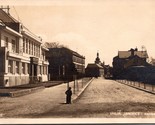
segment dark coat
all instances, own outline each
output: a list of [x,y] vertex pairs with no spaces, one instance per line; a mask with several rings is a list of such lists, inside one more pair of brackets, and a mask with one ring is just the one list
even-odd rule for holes
[[67,104],[71,104],[71,100],[72,92],[70,87],[65,93],[66,95],[66,102]]

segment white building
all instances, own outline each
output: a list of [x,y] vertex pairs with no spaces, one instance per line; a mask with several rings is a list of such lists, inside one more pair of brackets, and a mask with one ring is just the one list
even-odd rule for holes
[[37,36],[32,33],[18,21],[16,20],[7,13],[1,9],[0,10],[0,86],[17,86],[17,85],[33,83],[39,81],[47,81],[48,79],[48,66],[49,64],[45,57],[45,51],[48,51],[48,49],[44,47],[43,47],[42,43],[43,43],[41,38]]

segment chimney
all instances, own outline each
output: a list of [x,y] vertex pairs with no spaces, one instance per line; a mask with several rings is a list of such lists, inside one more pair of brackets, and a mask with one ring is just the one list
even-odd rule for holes
[[131,53],[131,56],[134,56],[134,51],[136,51],[132,48],[130,49]]
[[9,15],[10,15],[9,11],[10,9],[9,5],[5,7],[1,6],[0,8]]

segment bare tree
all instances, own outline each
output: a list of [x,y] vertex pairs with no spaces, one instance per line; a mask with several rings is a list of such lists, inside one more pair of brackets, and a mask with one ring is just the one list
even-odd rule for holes
[[48,48],[60,48],[64,47],[65,48],[69,48],[67,46],[60,44],[57,42],[45,42],[44,45]]
[[152,57],[150,57],[149,62],[151,65],[155,66],[155,59]]

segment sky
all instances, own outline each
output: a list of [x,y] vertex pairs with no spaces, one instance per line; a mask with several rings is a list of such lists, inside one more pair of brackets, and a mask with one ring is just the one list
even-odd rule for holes
[[20,21],[31,31],[35,34],[42,37],[44,42],[58,42],[66,46],[82,55],[86,57],[86,65],[89,63],[94,63],[96,55],[98,51],[101,62],[105,61],[105,64],[109,64],[112,66],[113,57],[117,56],[118,51],[126,51],[132,48],[138,48],[138,50],[142,50],[143,45],[147,50],[149,57],[155,57],[155,0],[36,0],[16,0],[16,2],[5,3],[2,5],[9,5],[11,9],[10,10],[10,14],[15,18]]

